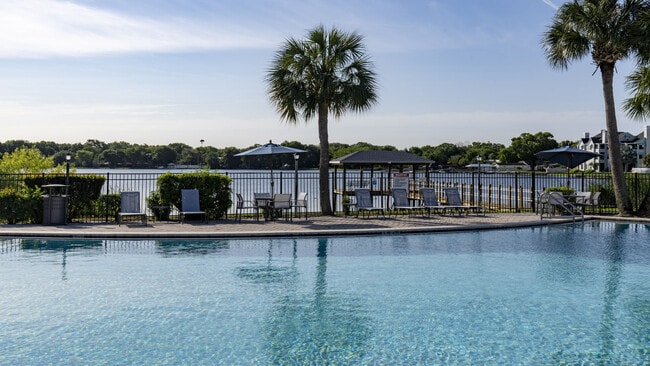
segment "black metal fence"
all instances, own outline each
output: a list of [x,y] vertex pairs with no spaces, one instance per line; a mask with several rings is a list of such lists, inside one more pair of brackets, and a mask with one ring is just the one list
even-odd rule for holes
[[[424,186],[436,188],[443,201],[442,188],[451,186],[458,187],[464,202],[473,205],[480,205],[490,210],[502,212],[527,212],[536,211],[538,193],[549,187],[569,186],[577,191],[601,191],[601,199],[596,209],[604,213],[616,213],[615,205],[610,175],[604,174],[550,174],[535,172],[489,173],[468,172],[452,173],[429,173],[428,178],[423,171],[409,175],[409,186],[413,199],[417,198],[419,188]],[[231,189],[235,201],[234,193],[240,193],[246,198],[251,198],[254,192],[294,193],[294,191],[308,193],[308,209],[312,212],[320,211],[318,171],[275,171],[272,176],[270,171],[223,172],[232,178]],[[371,188],[378,204],[388,208],[390,203],[389,193],[394,179],[385,171],[366,172],[360,171],[347,171],[345,184],[340,174],[330,174],[330,187],[345,187],[340,194],[332,190],[332,203],[335,211],[340,212],[343,208],[343,193],[358,187]],[[102,196],[118,195],[121,191],[137,191],[141,193],[141,206],[147,208],[146,199],[156,188],[156,180],[162,173],[155,172],[139,173],[108,173],[98,174],[105,177],[105,182],[102,188]],[[639,207],[650,187],[650,174],[631,173],[627,175],[628,188],[634,208]],[[71,219],[77,222],[111,222],[116,219],[106,204],[100,205],[93,211]],[[0,175],[0,188],[22,189],[24,179],[28,176],[21,174]],[[229,209],[228,214],[234,214],[235,210],[234,205]]]

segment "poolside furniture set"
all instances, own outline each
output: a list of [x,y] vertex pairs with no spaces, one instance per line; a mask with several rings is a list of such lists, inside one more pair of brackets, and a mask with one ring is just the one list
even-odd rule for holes
[[[416,213],[426,214],[429,218],[432,212],[442,214],[452,213],[460,215],[472,213],[479,214],[485,214],[484,208],[480,206],[463,204],[458,189],[454,187],[443,188],[443,191],[446,201],[444,205],[439,202],[435,189],[431,188],[420,188],[420,199],[415,202],[415,204],[411,204],[407,188],[391,188],[391,194],[392,202],[388,210],[389,217],[393,214],[406,213],[409,215]],[[377,216],[381,215],[384,216],[384,208],[374,204],[370,190],[365,188],[357,188],[354,195],[356,202],[349,204],[352,209],[356,211],[356,216],[368,217],[374,212]]]
[[[241,222],[242,216],[247,213],[258,222],[261,214],[265,220],[274,220],[282,217],[287,221],[293,221],[293,216],[300,218],[303,211],[306,220],[308,216],[307,192],[300,192],[296,200],[292,200],[292,194],[254,193],[251,200],[245,199],[240,193],[236,193],[235,220]],[[483,207],[463,204],[457,188],[452,187],[443,189],[446,199],[446,204],[440,204],[433,188],[420,188],[421,197],[416,206],[410,203],[407,188],[395,188],[391,190],[392,203],[388,211],[389,218],[393,214],[406,213],[410,215],[414,213],[430,216],[432,212],[441,214],[454,213],[459,215],[472,213],[485,214]],[[357,188],[354,195],[355,201],[349,205],[356,213],[356,217],[370,217],[373,213],[377,216],[385,217],[385,208],[375,205],[370,189],[364,188]],[[121,192],[121,209],[118,215],[118,225],[122,224],[123,220],[127,218],[138,218],[142,224],[147,225],[147,214],[140,208],[140,192]],[[181,194],[181,207],[179,211],[179,220],[182,224],[188,216],[199,216],[202,221],[207,221],[206,212],[200,209],[199,198],[199,191],[195,189],[182,189]]]

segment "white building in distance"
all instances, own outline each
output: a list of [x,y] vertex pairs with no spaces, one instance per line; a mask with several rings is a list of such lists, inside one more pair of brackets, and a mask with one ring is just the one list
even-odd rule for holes
[[[650,126],[645,126],[644,130],[637,135],[633,135],[627,132],[619,132],[619,139],[623,156],[623,161],[628,171],[635,167],[643,167],[643,160],[650,142]],[[601,130],[599,134],[591,136],[587,131],[579,142],[577,148],[596,153],[601,155],[580,165],[580,170],[586,170],[590,169],[601,172],[610,171],[607,136],[606,130]]]

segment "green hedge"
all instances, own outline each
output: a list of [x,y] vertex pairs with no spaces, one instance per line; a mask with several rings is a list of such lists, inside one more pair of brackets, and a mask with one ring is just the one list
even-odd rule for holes
[[23,190],[19,190],[14,188],[5,188],[0,191],[0,222],[11,224],[22,223],[28,224],[33,223],[41,223],[43,216],[43,202],[40,189],[28,188]]
[[181,174],[167,173],[160,175],[157,180],[157,192],[154,194],[159,196],[159,205],[172,205],[182,211],[181,198],[181,189],[199,189],[199,202],[202,211],[205,211],[210,219],[215,219],[224,217],[232,204],[230,184],[232,179],[225,174],[213,173],[206,171],[196,171],[198,172],[185,173]]
[[[105,177],[97,175],[73,175],[69,175],[69,186],[68,191],[69,195],[68,216],[68,221],[72,221],[76,218],[91,217],[95,214],[96,199],[97,201],[101,195],[101,189],[105,182]],[[47,174],[43,176],[25,178],[25,182],[26,186],[32,189],[39,188],[43,185],[50,184],[65,184],[66,179],[64,174]]]

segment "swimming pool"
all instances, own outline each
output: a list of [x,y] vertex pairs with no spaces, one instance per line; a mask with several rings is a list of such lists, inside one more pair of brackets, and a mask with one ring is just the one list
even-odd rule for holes
[[398,364],[556,364],[565,363],[650,364],[650,225],[595,221],[582,224],[489,231],[367,237],[233,240],[55,240],[15,239],[0,241],[0,364],[40,365],[45,364]]

